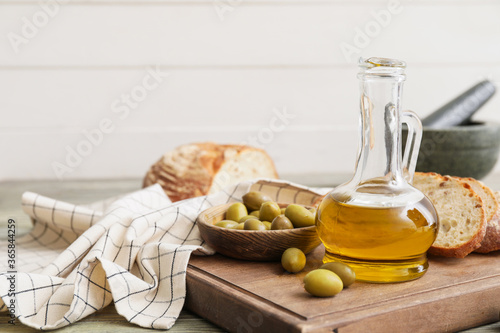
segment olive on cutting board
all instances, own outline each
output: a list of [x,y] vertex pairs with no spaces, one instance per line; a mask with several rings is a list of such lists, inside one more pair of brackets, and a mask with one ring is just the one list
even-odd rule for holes
[[300,271],[305,267],[306,261],[306,257],[304,253],[300,249],[296,248],[288,248],[283,254],[281,260],[282,265],[285,270],[291,273],[296,273]]
[[337,294],[342,291],[343,287],[343,283],[339,276],[331,271],[326,269],[317,269],[308,273],[304,278],[304,287],[311,295],[319,297],[328,297],[333,296]]
[[344,287],[347,287],[354,283],[356,279],[356,277],[355,273],[351,267],[343,263],[339,262],[330,262],[321,266],[320,269],[325,269],[329,270],[338,275],[341,279],[343,283]]

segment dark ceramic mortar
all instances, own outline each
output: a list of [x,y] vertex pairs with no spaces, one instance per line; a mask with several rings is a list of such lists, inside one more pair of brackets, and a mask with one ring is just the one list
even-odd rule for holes
[[[480,179],[487,175],[494,167],[498,158],[500,143],[500,125],[492,122],[474,123],[468,125],[439,129],[424,127],[423,135],[416,170],[423,172],[436,172],[444,175],[448,175]],[[404,128],[402,137],[403,149],[406,142],[407,132]]]

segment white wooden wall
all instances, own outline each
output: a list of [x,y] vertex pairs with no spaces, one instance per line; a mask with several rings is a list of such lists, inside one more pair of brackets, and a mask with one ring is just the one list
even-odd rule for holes
[[[406,60],[408,67],[403,106],[424,116],[484,77],[500,82],[500,2],[492,0],[381,1],[377,0],[162,0],[24,1],[0,0],[0,179],[139,177],[165,152],[183,143],[210,140],[229,143],[254,142],[261,145],[272,155],[281,174],[347,172],[353,169],[357,147],[358,91],[356,59],[360,56],[382,56]],[[477,118],[500,122],[500,93],[483,108]],[[293,115],[283,121],[274,118],[285,111]],[[130,107],[120,100],[132,94]],[[90,141],[83,131],[95,134]]]

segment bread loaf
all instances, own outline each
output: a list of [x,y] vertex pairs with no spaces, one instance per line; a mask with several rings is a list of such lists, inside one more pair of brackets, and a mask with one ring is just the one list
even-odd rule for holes
[[439,219],[439,225],[438,234],[435,242],[429,250],[429,253],[445,256],[462,258],[471,252],[479,248],[486,232],[486,215],[483,201],[479,195],[475,193],[471,186],[467,183],[458,179],[446,176],[442,176],[435,173],[420,173],[416,172],[414,178],[413,185],[425,194],[433,203],[437,211]]
[[195,143],[181,146],[172,151],[165,154],[161,159],[151,166],[144,179],[143,183],[144,187],[157,183],[161,185],[167,195],[173,202],[189,198],[210,194],[221,190],[226,187],[239,182],[256,178],[279,178],[273,162],[264,150],[242,145],[221,145],[213,143]]

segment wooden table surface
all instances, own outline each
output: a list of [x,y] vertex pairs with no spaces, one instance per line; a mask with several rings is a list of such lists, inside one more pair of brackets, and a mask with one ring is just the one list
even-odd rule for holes
[[[73,203],[87,203],[136,190],[141,187],[141,180],[137,179],[130,180],[117,180],[53,181],[16,181],[0,183],[0,230],[7,230],[7,219],[12,218],[16,219],[17,236],[29,232],[31,225],[29,218],[22,212],[20,205],[21,194],[26,191],[32,191],[53,198]],[[91,332],[109,332],[119,330],[126,332],[146,332],[151,330],[130,324],[116,313],[114,306],[110,306],[70,326],[57,330],[62,333]],[[177,322],[169,332],[223,332],[223,330],[211,323],[184,309]],[[345,176],[328,177],[332,182],[324,183],[322,177],[305,177],[299,176],[290,180],[313,186],[331,186],[345,179]],[[37,331],[25,326],[18,322],[14,326],[8,323],[9,317],[3,312],[0,316],[0,332],[33,332]],[[471,329],[463,332],[500,333],[500,322]],[[500,174],[490,176],[483,181],[494,189],[500,190]],[[0,237],[5,238],[6,232],[0,232]]]

